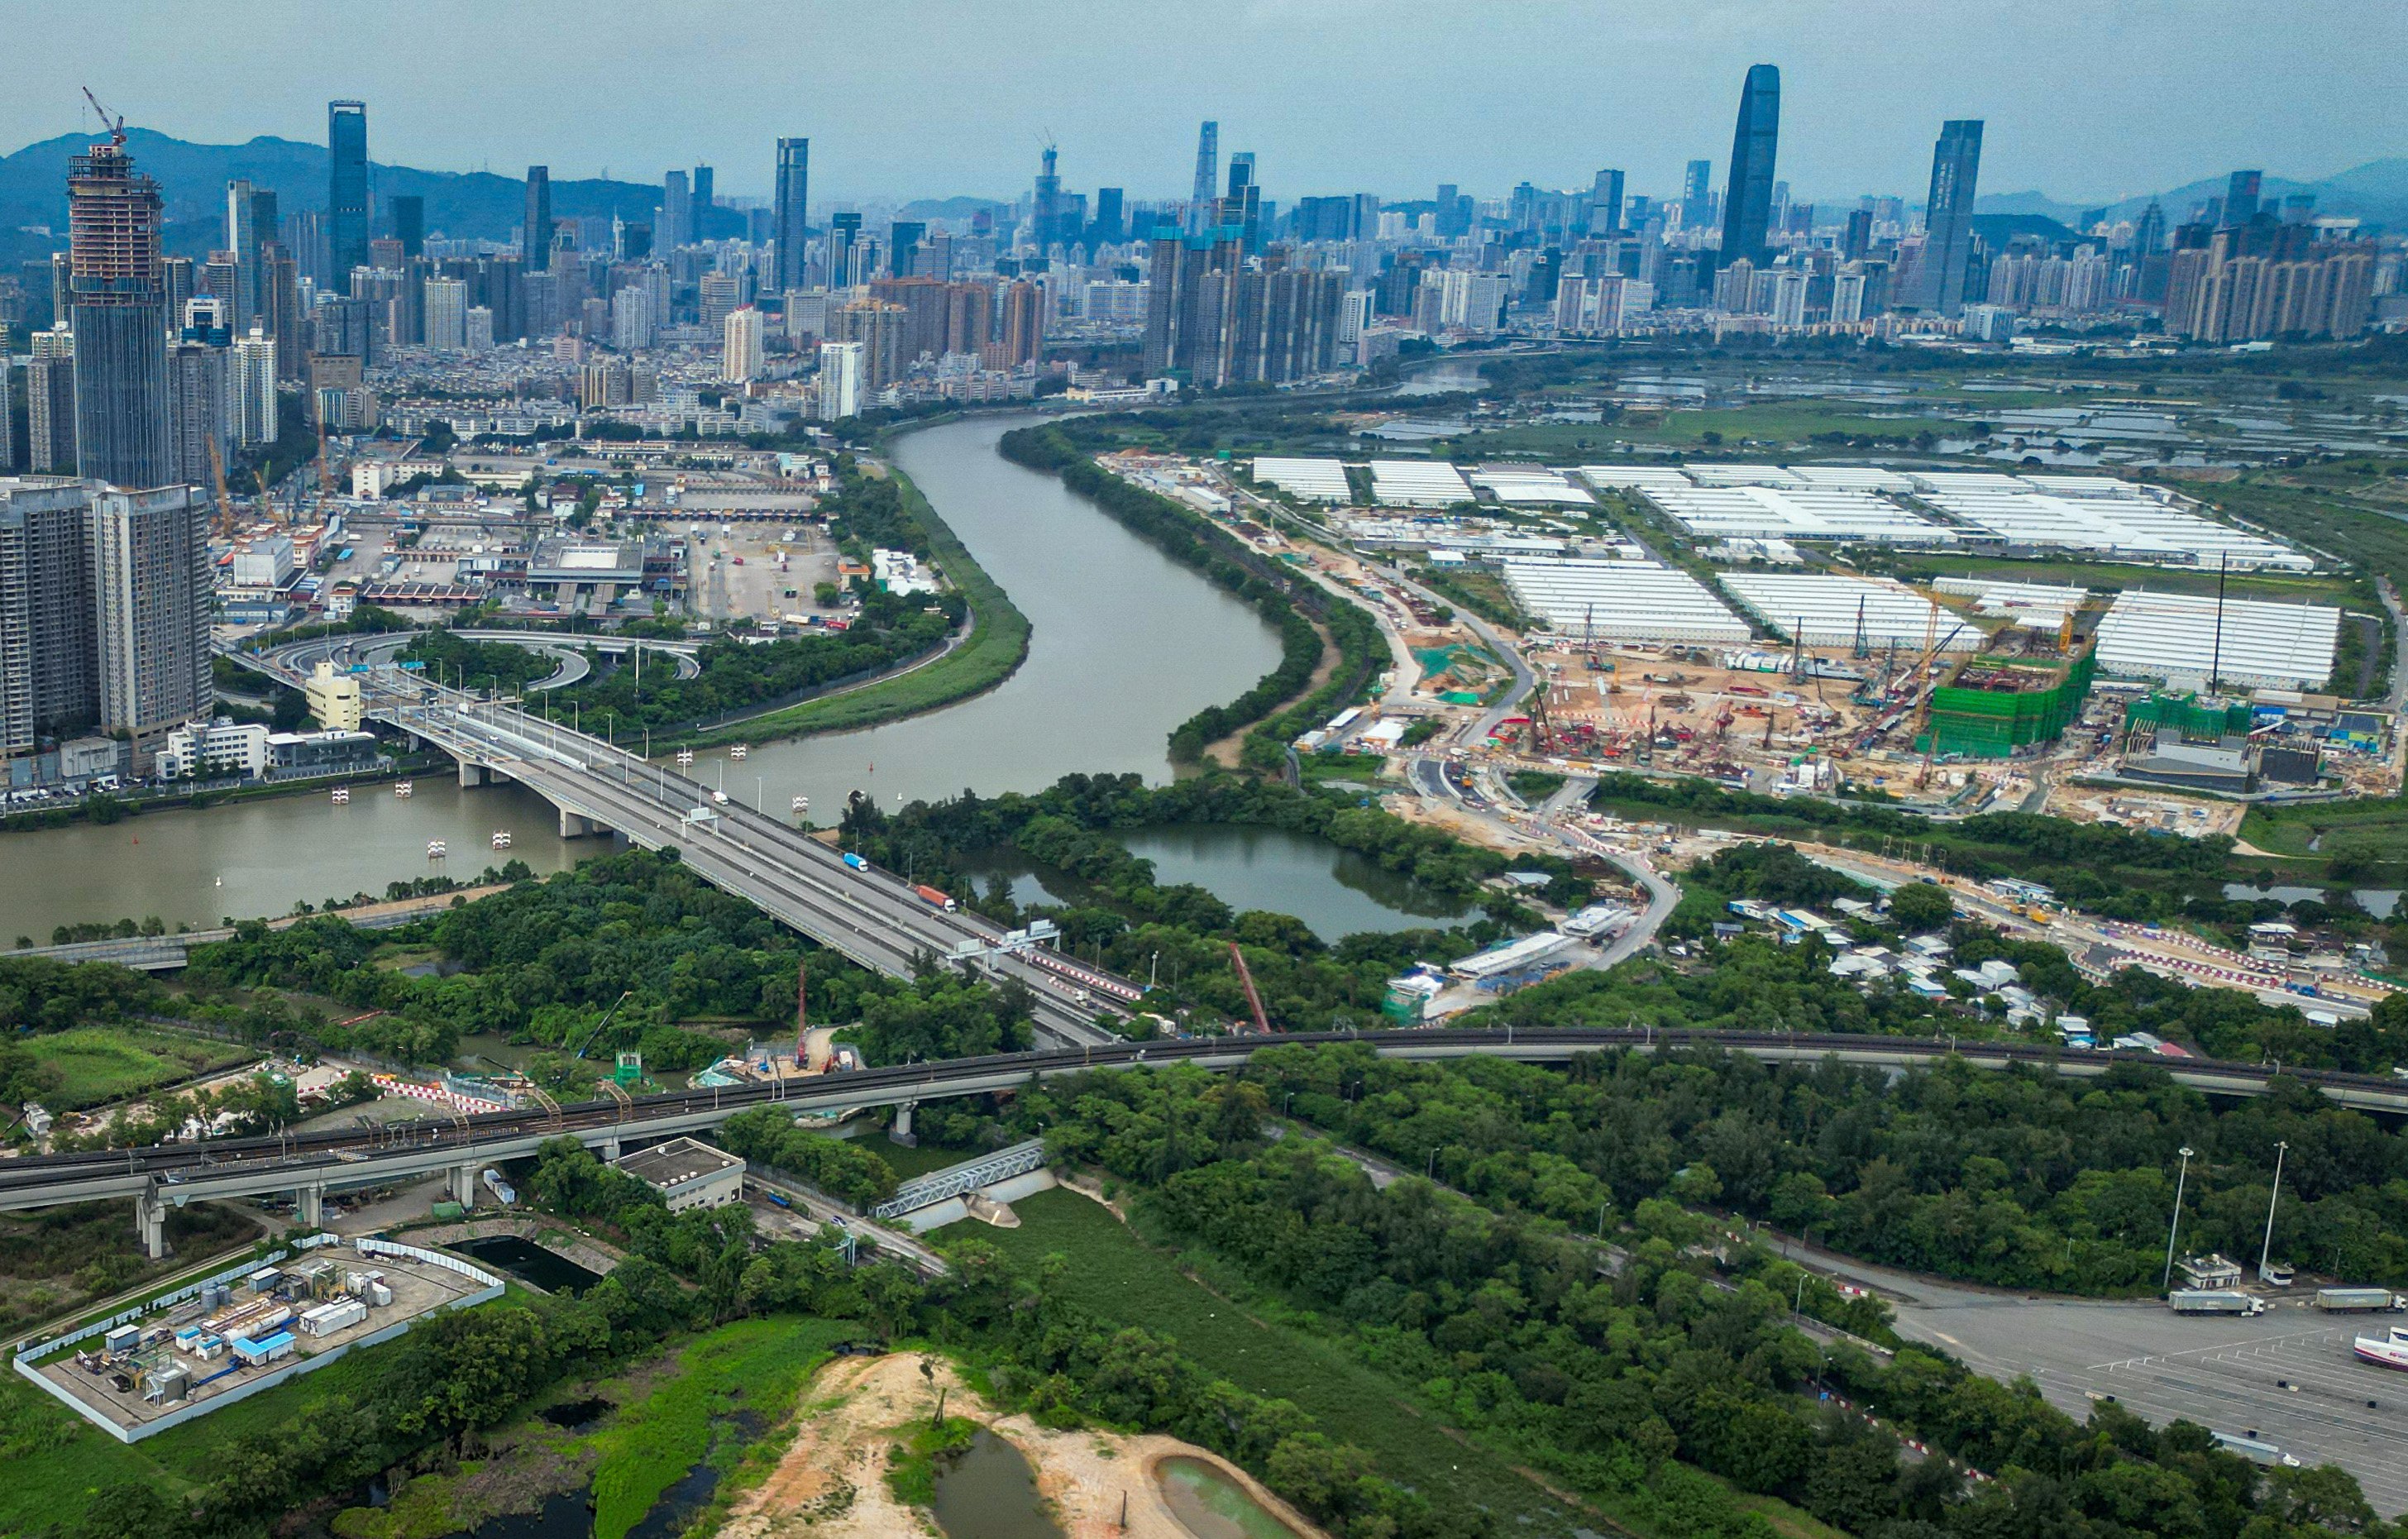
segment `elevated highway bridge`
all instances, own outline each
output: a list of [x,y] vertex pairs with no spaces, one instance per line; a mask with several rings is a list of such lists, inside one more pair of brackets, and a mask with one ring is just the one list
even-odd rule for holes
[[741,1111],[767,1104],[801,1115],[895,1106],[901,1133],[920,1100],[1013,1090],[1039,1078],[1088,1071],[1180,1063],[1221,1071],[1237,1069],[1266,1044],[1360,1043],[1385,1058],[1443,1060],[1482,1055],[1555,1064],[1580,1054],[1621,1047],[1647,1053],[1698,1046],[1738,1052],[1768,1063],[1835,1061],[1895,1072],[1956,1057],[1987,1069],[2024,1065],[2071,1076],[2099,1078],[2121,1063],[2158,1067],[2187,1087],[2216,1096],[2262,1096],[2282,1077],[2312,1086],[2335,1103],[2372,1113],[2408,1116],[2408,1083],[2395,1078],[2112,1052],[2068,1053],[2037,1044],[1870,1036],[1745,1032],[1670,1032],[1641,1028],[1435,1028],[1103,1043],[878,1069],[391,1126],[0,1160],[0,1212],[108,1198],[136,1200],[137,1228],[157,1255],[166,1207],[187,1201],[295,1192],[302,1219],[316,1222],[325,1191],[445,1173],[455,1200],[473,1205],[482,1166],[531,1155],[548,1139],[570,1135],[610,1158],[632,1143],[708,1131]]
[[[507,780],[531,788],[555,806],[563,837],[614,832],[645,848],[677,848],[685,864],[716,885],[752,903],[815,942],[889,976],[910,977],[923,956],[967,964],[993,980],[1014,979],[1029,989],[1039,1040],[1057,1046],[1118,1041],[1096,1018],[1125,1013],[1143,993],[1136,984],[1012,936],[978,914],[935,906],[892,872],[850,865],[839,853],[773,817],[606,741],[530,714],[516,705],[481,700],[398,669],[380,667],[362,676],[364,713],[453,756],[463,786]],[[272,654],[250,661],[297,686],[302,664]]]

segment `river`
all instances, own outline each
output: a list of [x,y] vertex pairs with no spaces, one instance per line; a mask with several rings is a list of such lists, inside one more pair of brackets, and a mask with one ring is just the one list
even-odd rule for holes
[[[1238,697],[1279,662],[1278,636],[1246,607],[1164,556],[1048,476],[1010,464],[996,451],[1001,434],[1031,418],[982,416],[922,430],[896,439],[893,457],[1033,624],[1029,658],[1005,684],[972,701],[875,728],[755,746],[742,762],[701,755],[693,772],[775,813],[808,795],[815,822],[833,823],[854,789],[884,801],[1039,789],[1073,771],[1138,773],[1157,784],[1170,778],[1167,734],[1198,709]],[[55,925],[155,915],[173,926],[288,913],[295,900],[343,897],[438,869],[465,877],[509,856],[550,871],[608,846],[598,840],[559,841],[550,806],[518,786],[460,791],[448,776],[420,780],[406,801],[382,784],[359,786],[349,807],[333,807],[326,791],[0,838],[0,947],[21,933],[47,942]],[[514,834],[507,857],[488,849],[496,827]],[[441,839],[450,852],[442,867],[428,862],[426,842]]]

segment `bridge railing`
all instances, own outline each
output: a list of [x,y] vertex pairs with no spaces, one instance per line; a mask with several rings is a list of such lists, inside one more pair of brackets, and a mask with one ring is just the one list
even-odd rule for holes
[[870,1217],[889,1220],[1041,1168],[1047,1159],[1042,1139],[1032,1139],[902,1183],[893,1197],[871,1209]]

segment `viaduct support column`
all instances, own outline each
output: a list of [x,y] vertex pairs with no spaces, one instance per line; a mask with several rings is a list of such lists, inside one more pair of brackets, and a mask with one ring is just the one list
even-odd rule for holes
[[319,1229],[323,1227],[323,1204],[325,1190],[324,1185],[310,1185],[297,1188],[295,1194],[296,1222],[307,1228]]
[[598,1148],[597,1153],[605,1161],[615,1162],[622,1157],[622,1142],[617,1132],[612,1132],[604,1138]]
[[479,1167],[474,1162],[456,1166],[452,1174],[452,1198],[465,1209],[473,1210],[477,1204]]
[[461,787],[466,788],[483,785],[487,780],[484,767],[463,758],[458,763],[458,783]]
[[145,1192],[136,1197],[135,1214],[137,1235],[149,1259],[155,1260],[164,1259],[167,1253],[164,1231],[165,1205],[154,1192]]
[[901,1145],[916,1147],[916,1135],[913,1131],[913,1113],[917,1102],[906,1102],[897,1105],[889,1135],[891,1141]]

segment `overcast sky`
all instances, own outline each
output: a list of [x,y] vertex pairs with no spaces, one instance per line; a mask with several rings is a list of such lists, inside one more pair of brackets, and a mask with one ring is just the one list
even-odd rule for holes
[[1422,197],[1440,180],[1493,194],[1522,180],[1570,187],[1607,165],[1627,169],[1631,192],[1671,193],[1685,159],[1712,156],[1721,180],[1742,74],[1755,61],[1778,64],[1784,86],[1778,170],[1806,198],[1923,190],[1939,123],[1951,116],[1987,119],[1981,189],[2104,201],[2248,165],[2307,180],[2408,151],[2408,5],[2400,0],[843,0],[834,3],[513,0],[215,0],[208,6],[132,0],[0,0],[0,32],[14,61],[0,98],[0,149],[90,126],[79,84],[136,123],[197,141],[237,142],[263,134],[322,142],[327,98],[366,98],[374,159],[434,169],[522,171],[653,180],[668,165],[711,163],[723,195],[767,194],[776,135],[810,137],[813,201],[971,194],[1008,197],[1027,187],[1043,135],[1059,142],[1066,186],[1125,185],[1132,199],[1185,194],[1199,119],[1218,119],[1223,151],[1254,150],[1268,196],[1357,191]]

